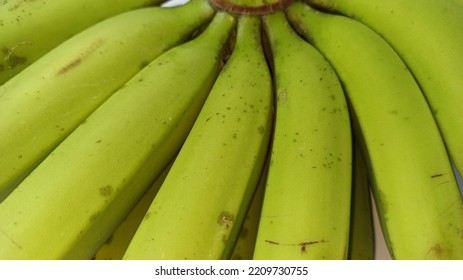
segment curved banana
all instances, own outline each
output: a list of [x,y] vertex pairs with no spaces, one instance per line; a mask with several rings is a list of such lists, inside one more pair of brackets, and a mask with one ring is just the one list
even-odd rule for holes
[[236,44],[232,54],[218,78],[190,133],[165,180],[127,250],[123,259],[229,259],[231,255],[262,170],[267,152],[271,129],[273,96],[271,78],[261,46],[260,35],[260,22],[258,17],[239,17]]
[[463,10],[462,1],[448,0],[422,0],[418,1],[407,0],[306,0],[324,6],[353,17],[369,26],[380,34],[390,43],[405,62],[418,82],[431,108],[451,157],[460,174],[463,174],[463,112],[462,108],[463,100]]
[[350,212],[352,161],[351,129],[347,105],[341,85],[335,73],[324,57],[314,48],[298,36],[291,28],[282,11],[263,17],[274,60],[274,74],[276,86],[276,119],[268,177],[254,255],[254,259],[347,259]]
[[354,143],[353,166],[352,201],[351,199],[351,218],[349,240],[349,244],[348,259],[355,260],[373,260],[375,256],[375,237],[373,221],[373,216],[370,191],[368,179],[368,173],[365,161],[357,143]]
[[353,123],[364,150],[381,221],[387,243],[393,258],[400,259],[463,259],[463,203],[444,144],[433,116],[419,87],[406,66],[394,50],[376,33],[363,24],[343,16],[337,16],[319,12],[302,3],[295,3],[288,10],[288,16],[296,28],[326,56],[342,81],[352,108]]
[[87,259],[93,257],[98,248],[106,241],[117,226],[128,214],[150,185],[175,156],[186,138],[220,70],[221,54],[234,23],[233,18],[220,12],[206,31],[194,40],[170,50],[152,62],[112,96],[92,114],[43,161],[0,205],[0,259]]
[[0,203],[64,138],[70,133],[92,112],[112,94],[148,63],[171,47],[185,40],[197,29],[213,16],[215,10],[204,0],[194,0],[184,6],[169,8],[152,7],[133,11],[106,20],[78,34],[55,49],[0,87],[0,153]]
[[156,179],[155,181],[143,195],[143,196],[131,210],[129,214],[124,219],[117,227],[117,228],[98,250],[93,259],[100,260],[121,260],[132,238],[145,215],[152,201],[156,195],[169,171],[172,164],[169,164],[164,170]]
[[71,1],[49,0],[36,1],[18,0],[0,2],[0,85],[15,75],[49,51],[72,36],[102,20],[121,13],[148,5],[158,5],[165,0],[98,0],[75,0]]

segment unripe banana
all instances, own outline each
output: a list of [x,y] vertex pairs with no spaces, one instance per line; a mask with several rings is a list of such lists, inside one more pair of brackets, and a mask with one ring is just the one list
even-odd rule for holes
[[352,189],[351,212],[351,218],[349,240],[349,244],[348,259],[355,260],[373,260],[375,256],[375,251],[373,217],[370,192],[367,169],[365,161],[357,143],[354,143],[353,166],[353,180]]
[[267,152],[271,129],[272,113],[272,82],[260,42],[260,22],[258,18],[244,16],[239,19],[236,44],[232,54],[218,78],[190,133],[165,180],[127,250],[123,259],[229,259],[232,253],[253,194],[258,183]]
[[0,205],[0,259],[87,259],[93,257],[97,249],[106,241],[117,226],[127,215],[155,179],[176,155],[190,130],[220,70],[222,49],[234,24],[233,18],[220,12],[205,32],[192,41],[172,49],[155,60],[135,76],[92,114],[46,158]]
[[387,0],[306,0],[353,17],[369,26],[384,37],[404,60],[419,84],[432,111],[451,157],[460,174],[463,174],[463,112],[462,108],[463,100],[463,8],[461,0]]
[[0,85],[15,75],[49,51],[70,37],[102,20],[130,10],[160,3],[165,0],[98,0],[74,0],[70,1],[56,0],[29,1],[25,0],[12,0],[0,2]]
[[345,17],[321,13],[301,3],[295,3],[288,10],[289,18],[296,28],[325,55],[341,79],[352,109],[353,123],[366,158],[383,230],[392,257],[398,259],[463,259],[463,203],[446,149],[433,116],[419,87],[407,67],[390,45],[371,29],[357,21]]
[[350,212],[352,161],[352,147],[348,108],[341,85],[333,70],[326,60],[317,50],[299,37],[291,28],[282,12],[264,16],[264,21],[274,60],[274,74],[276,86],[276,117],[268,177],[254,255],[254,259],[347,259]]
[[197,29],[213,16],[215,10],[204,0],[195,0],[181,7],[169,8],[154,7],[136,10],[106,20],[78,34],[55,49],[0,87],[0,183],[0,202],[13,190],[30,171],[34,168],[70,133],[92,112],[112,94],[139,71],[144,66],[169,48],[185,40]]
[[119,224],[117,228],[95,254],[94,259],[99,260],[121,260],[132,238],[145,215],[151,203],[161,186],[170,169],[171,165],[170,163],[156,179],[155,181],[143,195],[124,220]]

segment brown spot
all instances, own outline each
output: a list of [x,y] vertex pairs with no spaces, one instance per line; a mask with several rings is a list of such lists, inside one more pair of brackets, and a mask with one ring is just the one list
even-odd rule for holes
[[100,211],[96,211],[98,212],[93,213],[90,217],[89,219],[91,223],[95,222],[100,215]]
[[430,177],[433,178],[439,177],[445,175],[444,173],[437,173],[439,174],[435,174]]
[[105,186],[100,188],[99,191],[100,195],[104,197],[106,197],[110,196],[113,192],[113,187],[111,185],[107,185]]
[[306,252],[306,245],[307,244],[303,243],[301,245],[301,252],[304,253]]
[[320,243],[325,243],[324,239],[319,241],[314,241],[306,242],[302,242],[299,244],[301,249],[301,252],[304,253],[306,252],[306,246],[311,245],[317,244]]
[[328,241],[323,240],[315,241],[311,241],[296,243],[282,243],[274,241],[268,240],[266,240],[264,241],[270,244],[286,246],[295,246],[300,247],[301,253],[305,253],[307,248],[307,246],[322,243],[324,243]]
[[224,226],[227,230],[231,228],[233,224],[234,220],[234,215],[226,211],[222,211],[219,215],[217,219],[217,223],[222,226]]
[[98,39],[88,46],[86,50],[80,54],[80,56],[73,59],[62,67],[60,69],[56,74],[56,76],[62,75],[67,73],[71,70],[76,68],[78,66],[86,59],[105,44],[105,41],[102,39]]
[[67,72],[73,68],[77,67],[82,61],[82,58],[77,58],[75,59],[60,69],[58,73],[56,74],[61,75]]
[[[2,49],[3,54],[5,55],[4,60],[8,68],[14,68],[19,65],[27,63],[27,58],[22,56],[16,55],[14,53],[17,48],[24,46],[31,46],[32,42],[30,40],[26,40],[22,42],[21,42],[10,48],[6,48],[6,47]],[[5,66],[2,67],[5,68]]]
[[442,244],[437,243],[429,249],[428,254],[429,256],[430,254],[436,259],[440,259],[442,256],[444,250],[441,245]]
[[7,59],[8,68],[14,68],[20,65],[28,63],[27,62],[27,58],[25,57],[14,55],[9,55]]

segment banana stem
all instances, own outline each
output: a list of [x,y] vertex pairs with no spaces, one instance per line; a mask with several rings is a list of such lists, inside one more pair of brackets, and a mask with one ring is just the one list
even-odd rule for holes
[[212,4],[220,9],[225,10],[229,12],[237,14],[256,15],[261,15],[271,13],[275,11],[283,10],[291,4],[295,0],[210,0],[211,4]]

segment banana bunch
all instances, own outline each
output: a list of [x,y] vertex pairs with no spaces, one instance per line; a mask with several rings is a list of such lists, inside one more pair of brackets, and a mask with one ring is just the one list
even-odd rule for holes
[[[0,258],[13,258],[74,259],[91,258],[99,247],[106,241],[117,226],[129,212],[154,180],[175,156],[189,131],[220,69],[222,51],[234,22],[229,15],[220,13],[202,34],[186,44],[172,49],[153,61],[112,95],[87,118],[38,165],[0,205],[0,217],[2,234],[0,234]],[[172,22],[178,21],[178,13],[162,13]],[[180,82],[174,81],[176,75],[183,75]],[[205,11],[208,16],[212,7]],[[69,110],[76,105],[68,105]]]
[[273,108],[272,81],[261,46],[260,22],[258,18],[253,16],[244,16],[239,19],[234,50],[217,79],[202,109],[165,180],[133,238],[125,254],[123,259],[207,259],[230,258],[239,235],[241,228],[264,166],[271,133]]
[[119,89],[141,69],[168,49],[188,39],[199,28],[212,17],[214,10],[202,0],[195,0],[185,6],[167,9],[158,7],[139,9],[110,18],[87,29],[63,43],[0,87],[0,159],[0,202],[63,140],[97,108]]
[[[0,2],[0,259],[96,259],[100,260],[181,259],[306,259],[373,259],[377,253],[374,235],[384,234],[388,252],[393,259],[463,259],[463,201],[458,178],[463,172],[463,97],[463,6],[461,0],[298,0],[191,0],[181,5],[160,5],[163,0],[107,1],[14,1]],[[373,227],[374,217],[379,219],[381,227]]]
[[394,49],[375,32],[365,25],[343,16],[324,14],[302,3],[296,3],[288,9],[288,18],[300,32],[327,57],[342,82],[351,107],[353,129],[367,158],[372,185],[385,235],[392,257],[400,259],[463,259],[463,203],[447,152],[441,135],[430,108],[411,72]]

